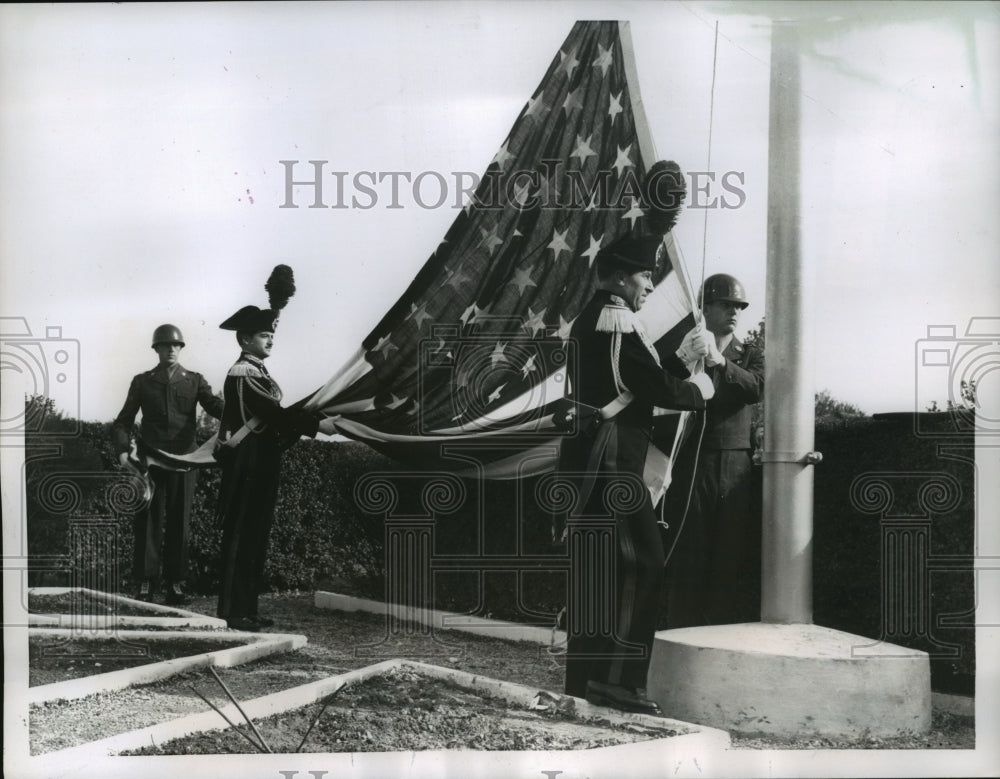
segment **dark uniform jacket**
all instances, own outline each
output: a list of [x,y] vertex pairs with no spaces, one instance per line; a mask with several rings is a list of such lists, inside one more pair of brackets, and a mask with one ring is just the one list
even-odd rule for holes
[[706,372],[712,377],[716,392],[713,398],[707,405],[705,430],[702,447],[708,449],[750,449],[752,406],[762,400],[764,381],[764,356],[762,351],[754,347],[745,345],[734,337],[723,352],[726,362],[725,366],[709,367]]
[[214,396],[210,386],[201,374],[177,365],[171,378],[165,365],[157,365],[154,369],[137,375],[132,380],[125,403],[112,426],[112,439],[117,453],[127,452],[130,447],[130,436],[137,412],[142,412],[139,434],[140,444],[174,454],[185,454],[196,450],[196,433],[197,403],[213,417],[220,418],[223,414],[223,400]]
[[[645,686],[658,610],[664,555],[650,495],[642,479],[652,427],[654,405],[677,409],[700,409],[706,406],[699,387],[666,372],[633,312],[616,296],[600,289],[579,315],[570,334],[574,346],[569,355],[570,396],[581,408],[581,430],[575,437],[563,440],[560,468],[567,478],[580,483],[578,506],[583,516],[598,517],[612,510],[611,529],[566,521],[563,533],[563,517],[554,516],[554,539],[565,538],[570,552],[570,579],[567,608],[566,693],[581,697],[586,694],[589,682],[601,682],[636,690]],[[589,428],[582,417],[587,407],[603,408],[627,389],[635,398],[615,416]],[[614,501],[606,491],[616,482],[631,482],[637,500]],[[610,567],[602,556],[611,543],[616,564]],[[672,369],[683,371],[679,359]]]
[[[614,418],[618,442],[614,470],[642,476],[652,425],[654,406],[683,410],[705,409],[705,402],[697,386],[678,377],[687,373],[681,361],[671,354],[668,365],[661,366],[652,345],[641,331],[636,316],[621,299],[607,291],[598,290],[574,323],[571,334],[575,347],[570,356],[569,375],[578,385],[569,389],[572,399],[587,406],[603,408],[626,389],[635,395],[634,400]],[[564,458],[561,467],[567,470],[584,470],[586,445],[574,447],[571,440],[563,444]],[[576,459],[571,456],[574,449],[580,454]]]
[[224,385],[225,406],[220,426],[219,441],[224,442],[252,419],[256,417],[263,425],[255,429],[251,435],[260,436],[260,440],[284,446],[294,442],[302,435],[313,437],[318,429],[318,415],[296,409],[281,407],[282,391],[270,375],[261,360],[244,353],[229,370]]
[[[220,444],[231,443],[217,447],[216,455],[223,467],[219,496],[219,515],[223,529],[222,550],[222,573],[217,615],[229,621],[257,615],[258,595],[264,585],[264,574],[269,535],[273,523],[280,479],[282,450],[303,435],[314,436],[318,429],[319,415],[280,406],[282,393],[261,360],[244,353],[228,372],[224,385],[225,407],[219,434]],[[233,436],[255,417],[264,424],[237,441]]]

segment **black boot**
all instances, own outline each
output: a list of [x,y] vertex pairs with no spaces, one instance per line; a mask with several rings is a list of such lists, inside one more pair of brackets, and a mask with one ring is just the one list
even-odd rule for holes
[[651,700],[641,691],[636,691],[620,686],[591,680],[588,682],[586,700],[595,705],[612,707],[623,711],[663,716],[660,707],[655,702]]
[[164,604],[174,606],[186,605],[191,602],[191,598],[184,593],[181,584],[177,583],[172,583],[167,586],[164,599]]
[[226,620],[228,628],[235,630],[253,632],[257,632],[261,627],[259,623],[248,617],[234,617]]

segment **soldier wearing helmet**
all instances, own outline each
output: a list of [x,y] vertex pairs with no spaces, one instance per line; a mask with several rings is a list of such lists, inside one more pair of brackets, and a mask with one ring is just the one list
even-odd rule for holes
[[[112,438],[121,466],[133,469],[144,469],[145,455],[154,448],[173,454],[188,454],[196,449],[196,425],[198,404],[214,418],[222,418],[223,400],[213,394],[210,386],[203,376],[180,365],[179,355],[185,344],[181,331],[173,324],[163,324],[155,329],[151,341],[159,362],[154,368],[133,377],[124,405],[112,426]],[[137,598],[150,602],[161,585],[164,589],[164,600],[169,605],[180,605],[189,601],[183,590],[187,569],[190,513],[197,477],[196,471],[180,472],[149,466],[148,472],[153,488],[151,499],[134,517],[134,576],[138,583]],[[130,440],[136,416],[142,412],[136,443],[138,466],[130,458]]]
[[715,384],[715,393],[679,454],[667,500],[668,516],[673,517],[666,546],[674,546],[667,563],[668,599],[667,617],[670,628],[759,620],[760,517],[752,502],[751,418],[753,405],[763,399],[764,361],[763,351],[744,344],[734,335],[741,313],[749,304],[743,285],[730,274],[715,274],[704,281],[701,299],[705,327],[710,334],[706,370]]

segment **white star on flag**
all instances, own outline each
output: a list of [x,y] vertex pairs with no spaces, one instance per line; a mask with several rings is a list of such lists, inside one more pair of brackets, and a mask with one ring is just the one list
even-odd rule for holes
[[388,334],[379,339],[372,351],[383,353],[383,357],[388,360],[390,351],[394,350],[398,351],[398,347],[390,341],[390,337]]
[[395,409],[404,404],[406,400],[405,396],[401,398],[397,398],[394,393],[390,393],[391,401],[385,406],[389,409]]
[[585,140],[582,139],[582,136],[578,135],[577,138],[577,147],[570,155],[570,157],[579,156],[581,165],[585,162],[586,158],[590,156],[596,156],[596,152],[589,146],[592,135]]
[[602,71],[602,76],[606,77],[608,69],[612,63],[612,52],[610,48],[606,50],[605,48],[598,43],[599,55],[594,61],[592,65],[596,67],[601,67]]
[[531,275],[530,268],[520,268],[515,271],[514,277],[509,283],[516,285],[518,288],[518,294],[523,295],[525,290],[529,286],[537,286],[536,282],[531,279]]
[[463,313],[460,317],[460,319],[464,325],[468,325],[472,323],[480,316],[485,313],[486,309],[481,309],[475,304],[471,304]]
[[643,213],[638,200],[633,199],[631,207],[629,211],[622,215],[622,219],[630,219],[630,228],[634,228],[636,220],[643,215]]
[[497,342],[496,346],[491,354],[491,368],[496,368],[497,365],[502,362],[509,362],[508,358],[504,354],[507,344],[501,342]]
[[619,145],[616,159],[614,163],[617,173],[620,176],[625,167],[633,166],[633,164],[629,158],[632,144],[629,144],[626,148],[622,149]]
[[578,93],[580,90],[579,88],[568,93],[563,103],[562,107],[566,112],[567,117],[575,109],[581,109],[583,104]]
[[566,236],[568,233],[569,228],[561,233],[555,230],[553,232],[553,238],[547,247],[554,250],[554,259],[558,260],[559,254],[563,251],[570,251],[570,247],[566,241]]
[[617,115],[623,112],[623,109],[620,101],[621,95],[621,91],[616,95],[610,95],[608,113],[613,124]]
[[566,72],[568,78],[572,78],[572,73],[578,65],[580,61],[572,54],[567,55],[561,51],[559,52],[561,60],[558,69]]
[[544,314],[544,309],[536,315],[532,310],[530,306],[528,309],[529,318],[524,322],[524,328],[532,330],[532,336],[536,335],[539,331],[544,329],[545,325],[543,320]]
[[524,113],[525,118],[538,114],[539,116],[545,112],[548,108],[541,96],[528,98],[527,106]]
[[590,244],[588,249],[581,254],[583,256],[588,258],[588,267],[592,266],[597,254],[601,247],[604,237],[603,233],[599,238],[589,237]]
[[518,206],[523,208],[527,201],[530,188],[530,184],[526,182],[515,185],[514,201]]
[[534,363],[535,363],[536,354],[532,354],[521,368],[522,377],[526,378],[528,374],[533,371],[538,370]]
[[560,324],[556,335],[563,341],[567,341],[570,335],[572,324],[575,319],[567,321],[560,315],[559,320]]
[[496,247],[503,244],[503,239],[499,238],[497,234],[497,228],[496,226],[489,232],[484,228],[480,228],[482,235],[482,239],[481,243],[486,245],[489,253],[492,257],[493,252],[495,251]]
[[497,163],[500,169],[503,170],[507,161],[515,156],[508,151],[509,139],[504,141],[504,142],[498,151],[491,162],[490,164]]
[[425,305],[417,306],[411,303],[411,311],[410,316],[414,321],[417,327],[420,328],[425,320],[432,318],[430,314],[426,312]]
[[488,402],[492,403],[500,398],[502,391],[506,386],[506,383],[496,388],[487,398]]

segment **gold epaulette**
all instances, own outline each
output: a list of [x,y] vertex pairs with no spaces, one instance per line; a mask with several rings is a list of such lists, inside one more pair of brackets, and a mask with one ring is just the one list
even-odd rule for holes
[[227,375],[235,377],[246,377],[261,378],[263,375],[259,368],[247,362],[236,362],[229,370]]
[[626,306],[610,303],[604,306],[600,314],[595,328],[597,332],[620,333],[632,333],[638,330],[636,319],[634,312]]

